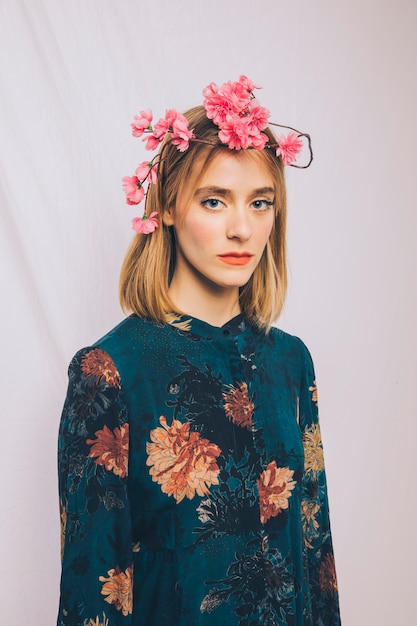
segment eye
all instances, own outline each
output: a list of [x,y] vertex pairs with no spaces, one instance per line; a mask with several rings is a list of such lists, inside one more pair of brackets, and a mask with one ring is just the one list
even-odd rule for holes
[[207,198],[201,202],[202,206],[208,209],[212,210],[216,210],[220,209],[222,204],[223,204],[219,199],[215,198]]
[[274,205],[274,201],[272,201],[264,199],[257,199],[251,203],[252,208],[253,208],[258,211],[265,211],[269,209],[270,207]]

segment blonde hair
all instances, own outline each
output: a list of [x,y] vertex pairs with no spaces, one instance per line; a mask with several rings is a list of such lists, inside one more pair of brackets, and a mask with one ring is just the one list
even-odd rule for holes
[[[119,292],[121,306],[125,312],[132,312],[141,317],[150,318],[159,323],[170,322],[187,313],[176,309],[169,297],[168,291],[175,267],[175,239],[173,229],[163,224],[163,216],[166,211],[175,207],[176,201],[192,175],[196,186],[207,167],[220,151],[230,150],[218,140],[218,127],[207,118],[205,108],[199,105],[184,114],[199,141],[191,141],[188,151],[180,152],[166,138],[160,150],[157,183],[149,186],[146,201],[145,212],[148,216],[155,211],[159,213],[159,227],[150,235],[136,234],[127,252],[121,270]],[[260,261],[249,281],[240,290],[239,298],[241,309],[248,321],[266,333],[282,310],[287,288],[286,237],[286,189],[282,162],[273,149],[265,148],[263,150],[249,149],[244,152],[265,166],[271,175],[275,185],[275,221],[268,241]],[[277,141],[268,127],[264,132],[268,135],[269,143],[273,144]],[[194,171],[197,162],[199,169],[198,173]]]

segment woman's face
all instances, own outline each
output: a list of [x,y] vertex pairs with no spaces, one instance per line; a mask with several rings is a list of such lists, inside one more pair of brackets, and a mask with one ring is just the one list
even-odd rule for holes
[[193,192],[195,181],[192,176],[179,198],[174,209],[164,216],[164,224],[174,226],[176,241],[176,264],[172,284],[175,288],[196,289],[195,293],[201,293],[201,288],[208,292],[225,292],[236,291],[248,282],[261,258],[272,229],[275,217],[275,197],[274,182],[270,173],[264,164],[242,152],[236,153],[225,151],[219,153],[210,163]]

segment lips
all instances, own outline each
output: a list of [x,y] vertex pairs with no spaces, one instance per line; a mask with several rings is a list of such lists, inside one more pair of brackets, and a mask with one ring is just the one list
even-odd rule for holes
[[250,261],[253,255],[247,252],[237,253],[239,252],[229,252],[224,254],[218,255],[221,260],[226,263],[232,265],[240,266],[245,265]]

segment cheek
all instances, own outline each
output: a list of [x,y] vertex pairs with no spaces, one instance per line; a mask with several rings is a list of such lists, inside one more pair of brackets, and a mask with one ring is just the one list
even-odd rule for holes
[[194,216],[184,222],[181,235],[184,242],[187,242],[194,246],[209,246],[210,244],[218,242],[219,238],[219,229],[215,220],[200,220]]
[[266,244],[271,234],[273,228],[274,222],[274,218],[273,218],[266,223],[261,226],[258,231],[258,238],[259,242],[263,242],[266,246]]

